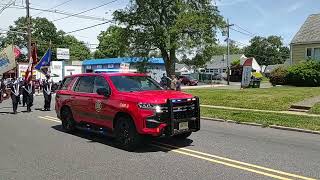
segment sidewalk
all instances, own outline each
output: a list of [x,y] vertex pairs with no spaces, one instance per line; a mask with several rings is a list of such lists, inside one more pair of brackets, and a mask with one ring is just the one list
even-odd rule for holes
[[202,107],[218,109],[232,110],[245,111],[259,112],[272,113],[284,114],[293,115],[305,116],[312,117],[320,117],[320,115],[316,114],[310,114],[303,112],[286,111],[275,111],[267,110],[251,109],[240,108],[230,107],[221,106],[205,105],[199,105]]

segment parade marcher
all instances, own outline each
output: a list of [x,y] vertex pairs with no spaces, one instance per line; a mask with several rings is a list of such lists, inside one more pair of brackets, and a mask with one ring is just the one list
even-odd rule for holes
[[164,88],[166,89],[168,86],[167,81],[168,83],[168,80],[165,73],[164,73],[162,77],[161,78],[160,85]]
[[12,83],[10,87],[11,91],[11,96],[13,108],[13,113],[16,114],[17,114],[17,110],[20,97],[20,83],[17,81],[16,81]]
[[43,90],[44,100],[45,98],[44,103],[44,109],[42,110],[46,111],[50,111],[51,102],[52,94],[52,80],[50,80],[50,75],[46,75],[46,79],[43,83]]
[[0,102],[1,104],[3,99],[3,95],[5,92],[5,86],[3,78],[1,78],[0,81]]
[[35,89],[33,84],[31,80],[28,84],[28,82],[26,82],[24,87],[23,88],[24,91],[26,95],[26,102],[27,108],[27,112],[31,112],[31,108],[33,105],[33,101],[34,97],[33,96],[35,92]]
[[177,79],[176,86],[176,91],[181,91],[181,89],[182,79],[180,78],[181,79]]
[[176,77],[175,76],[175,75],[170,76],[172,77],[171,83],[170,86],[171,90],[176,90],[177,81],[178,81]]
[[28,94],[26,90],[25,91],[25,86],[29,85],[27,84],[29,83],[25,82],[22,87],[22,106],[25,107],[27,99]]

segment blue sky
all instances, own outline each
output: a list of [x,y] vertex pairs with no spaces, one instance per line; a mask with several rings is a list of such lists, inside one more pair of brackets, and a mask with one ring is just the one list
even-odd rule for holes
[[[320,13],[320,0],[277,0],[279,1],[271,0],[219,0],[215,3],[217,3],[219,9],[224,17],[229,19],[231,24],[232,23],[236,24],[242,28],[254,34],[261,36],[277,35],[283,37],[284,41],[287,46],[290,42],[295,34],[306,19],[310,14]],[[251,37],[231,30],[231,38],[246,45]],[[238,30],[243,31],[235,26],[234,28]]]
[[[219,9],[224,17],[229,19],[230,23],[237,24],[232,28],[245,32],[237,26],[239,26],[253,34],[262,36],[277,35],[282,36],[286,45],[288,45],[295,34],[308,16],[315,13],[320,13],[320,4],[319,0],[280,0],[276,1],[272,0],[216,0]],[[99,5],[108,2],[107,0],[74,0],[56,9],[58,10],[72,13],[76,13]],[[62,29],[66,32],[100,23],[101,21],[86,20],[73,17],[60,21],[55,22],[58,29]],[[119,0],[111,4],[85,14],[91,16],[102,17],[110,19],[113,11],[120,8],[124,8],[128,2],[128,0]],[[25,10],[13,9],[6,9],[0,16],[0,29],[6,29],[20,16],[25,16]],[[79,39],[85,42],[93,44],[97,44],[98,42],[96,37],[101,31],[106,29],[110,24],[104,25],[87,30],[79,32],[73,34]],[[30,0],[32,7],[48,9],[67,0]],[[251,36],[245,35],[232,30],[231,31],[231,39],[238,41],[240,45],[247,44],[251,38]],[[43,13],[37,16],[49,18],[47,19],[52,20],[65,16],[49,13]],[[220,33],[217,33],[221,43],[224,43]],[[36,15],[38,11],[31,10],[31,15]],[[10,0],[1,0],[1,4],[8,2]],[[21,5],[22,0],[17,0],[16,3]]]

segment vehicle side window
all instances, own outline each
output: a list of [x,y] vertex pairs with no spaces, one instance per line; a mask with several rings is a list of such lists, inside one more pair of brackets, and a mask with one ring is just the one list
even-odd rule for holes
[[109,88],[109,86],[106,80],[104,80],[106,79],[100,76],[96,76],[94,82],[94,86],[93,93],[96,93],[99,88]]
[[85,77],[80,77],[74,89],[75,93],[76,92],[93,93],[94,82],[94,78],[96,77],[92,76],[83,76]]
[[72,82],[73,78],[69,77],[70,78],[65,78],[61,84],[59,88],[61,90],[67,90],[70,83]]

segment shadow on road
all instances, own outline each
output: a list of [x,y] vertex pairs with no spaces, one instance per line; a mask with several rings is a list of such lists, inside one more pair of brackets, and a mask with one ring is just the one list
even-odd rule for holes
[[[167,148],[154,147],[152,142],[158,143],[157,142],[166,144],[177,147],[176,149],[179,148],[191,146],[193,140],[189,139],[179,140],[172,138],[160,137],[162,138],[148,138],[141,144],[142,145],[133,152],[137,153],[158,152],[167,152],[172,151]],[[99,143],[116,148],[120,149],[122,148],[117,147],[113,138],[107,135],[93,133],[84,131],[76,130],[72,135],[83,138],[89,140],[88,143]],[[52,128],[58,131],[66,133],[63,130],[61,125],[54,125],[56,126],[52,126]],[[170,148],[170,149],[174,149],[176,148]]]

